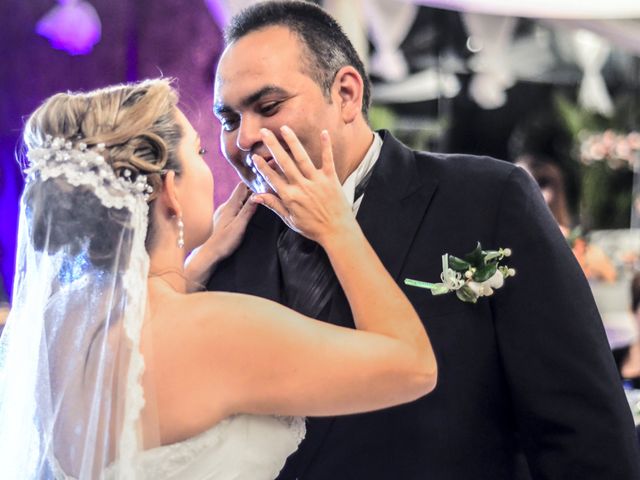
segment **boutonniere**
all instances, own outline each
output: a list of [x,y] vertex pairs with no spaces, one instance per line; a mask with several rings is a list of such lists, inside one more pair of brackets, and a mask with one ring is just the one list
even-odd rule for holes
[[479,241],[476,248],[462,258],[447,254],[442,255],[443,270],[441,274],[441,283],[432,283],[409,279],[404,280],[404,284],[430,290],[433,295],[440,295],[455,291],[458,298],[465,302],[476,303],[480,297],[493,295],[494,290],[502,287],[505,279],[515,275],[515,270],[499,263],[506,257],[510,256],[512,252],[509,248],[501,248],[497,250],[483,250]]

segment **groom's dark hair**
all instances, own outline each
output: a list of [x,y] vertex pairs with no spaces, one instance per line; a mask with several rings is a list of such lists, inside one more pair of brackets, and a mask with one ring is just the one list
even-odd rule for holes
[[330,99],[330,90],[338,70],[347,65],[353,66],[359,73],[364,81],[362,111],[366,115],[370,104],[371,84],[362,62],[350,41],[336,20],[316,4],[305,1],[296,0],[292,1],[269,1],[257,4],[247,8],[234,17],[225,31],[225,46],[254,31],[273,26],[283,26],[296,33],[309,57],[302,59],[308,74],[321,88],[325,96]]

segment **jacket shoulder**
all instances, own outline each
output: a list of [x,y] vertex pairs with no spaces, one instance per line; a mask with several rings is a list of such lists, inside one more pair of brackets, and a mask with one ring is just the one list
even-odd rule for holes
[[441,177],[440,179],[448,179],[460,181],[487,182],[504,181],[516,171],[521,169],[512,163],[491,157],[465,154],[454,154],[413,151],[418,170],[424,174]]

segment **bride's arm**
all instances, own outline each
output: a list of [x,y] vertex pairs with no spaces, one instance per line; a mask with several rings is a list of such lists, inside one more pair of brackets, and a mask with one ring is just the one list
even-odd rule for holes
[[[412,401],[432,391],[436,384],[437,370],[434,355],[419,319],[413,314],[388,312],[402,301],[395,292],[383,293],[376,291],[377,295],[385,297],[361,315],[360,325],[367,324],[368,331],[340,327],[309,318],[269,300],[251,296],[223,292],[196,294],[192,308],[199,318],[197,331],[188,335],[191,339],[189,344],[184,344],[184,354],[173,359],[187,360],[184,365],[174,367],[182,376],[196,365],[200,379],[194,386],[198,393],[187,388],[190,398],[197,398],[210,413],[216,405],[225,416],[238,413],[319,416],[349,414],[379,409]],[[364,273],[376,276],[375,269],[363,268]],[[381,310],[381,315],[372,312],[377,308]]]
[[[158,398],[164,412],[172,411],[171,405],[180,405],[179,412],[190,411],[192,429],[182,434],[194,433],[227,415],[241,413],[320,416],[354,413],[387,407],[414,400],[428,393],[435,387],[437,376],[436,360],[426,332],[415,310],[383,266],[363,235],[340,189],[331,158],[328,138],[324,138],[325,154],[322,171],[314,168],[310,161],[298,170],[318,173],[312,183],[298,177],[297,185],[303,184],[306,191],[299,195],[276,184],[286,202],[270,205],[288,218],[294,226],[321,243],[326,250],[350,303],[358,330],[343,328],[309,318],[271,301],[256,297],[227,293],[199,293],[185,297],[174,313],[165,311],[165,315],[175,319],[177,327],[154,334],[155,352],[163,352],[155,364],[164,375]],[[286,174],[293,175],[290,163],[278,152],[280,166]],[[272,138],[265,138],[271,149],[277,149]],[[293,145],[293,155],[301,155],[300,146]],[[266,196],[266,203],[271,203],[275,198]],[[266,165],[258,159],[261,168]]]

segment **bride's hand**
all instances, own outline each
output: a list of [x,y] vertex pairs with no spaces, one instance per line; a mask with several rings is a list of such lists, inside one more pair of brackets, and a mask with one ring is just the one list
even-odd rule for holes
[[276,194],[257,194],[252,197],[253,202],[263,204],[275,212],[290,228],[323,245],[332,238],[337,238],[357,226],[351,207],[348,203],[336,174],[330,138],[326,131],[321,132],[322,158],[321,168],[317,168],[312,162],[304,148],[293,131],[284,125],[281,129],[282,137],[291,154],[286,151],[272,132],[266,129],[261,130],[262,139],[278,165],[280,172],[272,168],[260,155],[253,155],[254,163]]
[[195,250],[189,257],[185,266],[185,273],[188,278],[197,285],[207,281],[216,264],[233,253],[239,245],[244,235],[249,221],[256,209],[256,205],[248,200],[251,192],[241,181],[236,186],[229,198],[215,210],[213,221],[213,232],[206,242]]
[[221,259],[227,257],[233,253],[239,245],[244,235],[249,221],[256,209],[255,205],[247,201],[251,194],[251,190],[243,183],[241,182],[237,184],[229,198],[216,209],[213,220],[214,226],[213,234],[208,241],[216,245],[216,249]]

